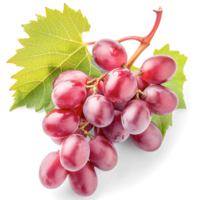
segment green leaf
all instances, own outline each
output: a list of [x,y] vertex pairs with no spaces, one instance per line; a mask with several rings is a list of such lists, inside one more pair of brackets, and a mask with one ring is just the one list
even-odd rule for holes
[[37,21],[31,21],[30,23],[23,26],[25,32],[29,35],[29,39],[20,39],[19,42],[25,47],[16,51],[16,55],[11,58],[8,62],[24,68],[12,77],[18,81],[9,90],[15,90],[14,97],[14,102],[11,108],[13,110],[22,106],[27,106],[28,108],[35,107],[35,110],[38,111],[44,108],[47,113],[55,107],[51,99],[52,87],[52,83],[56,76],[60,73],[67,70],[74,69],[82,71],[94,78],[100,76],[101,74],[99,70],[91,64],[92,57],[82,39],[82,33],[90,30],[90,26],[86,17],[84,17],[80,11],[75,12],[65,4],[64,7],[63,13],[57,10],[52,10],[46,7],[46,17],[37,15]]
[[[186,62],[187,61],[187,57],[182,54],[179,53],[179,51],[170,51],[169,43],[159,50],[156,49],[154,52],[154,56],[157,55],[166,55],[172,57],[175,61],[177,65],[177,70],[174,76],[167,82],[163,84],[166,87],[170,89],[175,92],[178,98],[179,102],[177,108],[178,109],[186,109],[186,107],[185,102],[183,97],[184,97],[182,90],[183,90],[183,85],[186,80],[185,75],[183,70]],[[159,115],[153,114],[151,121],[157,125],[161,132],[163,137],[163,139],[165,135],[167,130],[168,130],[169,126],[172,126],[172,112],[171,114],[165,115]],[[132,71],[138,71],[141,69],[134,66],[133,66],[129,69]]]

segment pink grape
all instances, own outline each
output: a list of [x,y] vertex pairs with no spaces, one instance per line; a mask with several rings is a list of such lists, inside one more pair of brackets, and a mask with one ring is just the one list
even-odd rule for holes
[[[142,91],[147,87],[150,85],[150,84],[145,81],[141,76],[136,76],[138,89],[140,89]],[[135,75],[138,74],[138,71],[133,71],[131,72]]]
[[52,99],[54,104],[59,108],[67,109],[71,109],[75,108],[81,104],[82,104],[86,97],[86,90],[84,86],[80,81],[76,80],[68,80],[57,85],[54,89],[52,93]]
[[142,73],[142,78],[147,82],[153,84],[160,84],[165,82],[169,80],[175,73],[177,68],[176,63],[173,58],[163,55],[157,55],[159,56],[155,56],[151,57],[144,62],[141,67],[140,70]]
[[42,124],[44,132],[49,136],[52,137],[58,138],[62,138],[74,133],[78,129],[79,123],[79,116],[72,111],[70,110],[58,109],[54,109],[46,115],[43,121],[43,124]]
[[159,115],[165,115],[170,113],[174,111],[176,108],[178,104],[178,98],[174,92],[167,88],[163,86],[159,85],[152,85],[148,87],[143,91],[145,92],[147,96],[146,97],[142,97],[142,100],[144,100],[153,113]]
[[75,70],[69,70],[65,71],[59,74],[55,79],[52,85],[53,89],[59,84],[65,81],[70,80],[76,80],[80,81],[83,85],[86,85],[88,80],[89,81],[93,79],[88,75],[85,73],[81,71]]
[[96,136],[96,138],[92,140],[91,139],[89,143],[90,145],[90,156],[89,158],[90,160],[93,165],[101,170],[106,171],[108,171],[112,169],[116,166],[118,159],[117,151],[116,150],[113,144],[104,137],[102,136]]
[[125,130],[129,132],[131,134],[136,135],[141,133],[145,130],[146,130],[150,123],[151,118],[151,114],[150,110],[147,105],[147,103],[141,100],[135,99],[136,100],[129,101],[127,105],[124,108],[122,112],[122,124]]
[[40,182],[41,182],[43,186],[47,188],[52,189],[59,187],[65,180],[68,174],[68,171],[62,167],[61,163],[60,162],[59,153],[57,152],[51,152],[44,158],[40,166],[39,173]]
[[66,170],[71,171],[77,171],[79,170],[86,164],[89,157],[90,151],[90,147],[88,142],[82,135],[74,134],[72,135],[71,135],[64,141],[63,141],[60,152],[60,160],[62,165]]
[[104,84],[104,94],[108,101],[112,102],[113,103],[121,103],[125,102],[129,100],[136,94],[137,90],[137,82],[136,78],[132,73],[130,70],[122,68],[117,68],[119,69],[115,69],[108,73],[108,74],[105,79]]
[[109,71],[110,71],[116,68],[120,68],[121,66],[127,62],[127,54],[125,49],[121,44],[116,41],[108,39],[104,39],[97,41],[93,47],[92,52],[93,57],[95,62],[103,69]]
[[112,121],[114,117],[114,108],[111,102],[108,101],[104,96],[97,94],[89,97],[88,97],[83,105],[83,112],[86,119],[92,124],[97,127],[104,127],[110,124]]
[[162,135],[159,129],[155,124],[151,122],[147,129],[145,131],[138,135],[131,135],[129,136],[132,142],[139,148],[145,151],[149,151],[149,152],[157,150],[161,145],[162,143]]
[[90,162],[88,161],[84,167],[78,171],[74,172],[70,172],[69,177],[69,183],[73,191],[77,194],[81,196],[88,196],[92,195],[95,191],[97,187],[98,183],[97,176],[94,168]]
[[122,112],[114,110],[114,119],[111,124],[106,127],[102,128],[102,130],[104,134],[109,140],[110,141],[115,143],[119,143],[123,142],[129,137],[129,133],[126,131],[122,125],[121,120],[121,113]]

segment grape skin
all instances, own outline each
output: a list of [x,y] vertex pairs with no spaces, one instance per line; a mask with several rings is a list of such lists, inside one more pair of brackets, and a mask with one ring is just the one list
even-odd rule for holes
[[137,90],[137,82],[136,78],[132,73],[130,70],[122,68],[117,68],[119,69],[115,69],[108,73],[108,74],[105,79],[104,84],[104,92],[105,96],[108,100],[109,101],[113,103],[123,103],[129,100],[136,94]]
[[109,140],[110,141],[115,143],[119,143],[123,142],[129,137],[129,133],[126,131],[122,125],[121,120],[121,113],[122,112],[114,110],[114,119],[111,124],[106,127],[102,128],[102,130],[104,134]]
[[78,129],[79,123],[79,116],[72,111],[70,110],[58,109],[54,109],[46,115],[43,121],[42,126],[44,131],[48,136],[58,138],[62,138],[74,133]]
[[114,117],[114,108],[111,102],[107,101],[105,97],[101,95],[97,94],[95,95],[93,95],[87,98],[83,105],[83,113],[86,119],[92,124],[97,127],[104,127],[110,124],[112,121]]
[[[141,76],[136,76],[137,81],[137,85],[138,89],[140,89],[142,91],[149,86],[149,83],[144,80]],[[138,71],[133,71],[131,72],[135,75],[138,74]]]
[[128,103],[124,108],[122,112],[122,124],[125,130],[129,132],[131,134],[136,135],[141,133],[149,126],[151,118],[151,114],[150,110],[145,102],[141,100],[136,99],[134,100],[128,102]]
[[102,128],[94,127],[94,135],[97,136],[104,136],[105,137],[104,133],[103,132]]
[[158,127],[152,122],[151,122],[147,129],[145,131],[138,135],[131,135],[129,136],[132,142],[139,148],[145,151],[146,151],[150,152],[155,151],[161,146],[162,142],[162,135]]
[[70,172],[69,175],[69,183],[73,191],[77,194],[81,196],[88,196],[92,195],[95,191],[97,187],[98,183],[97,176],[94,168],[90,162],[88,161],[84,167],[78,171],[74,172]]
[[153,84],[161,84],[169,80],[175,73],[177,68],[176,63],[173,58],[163,55],[157,55],[159,56],[154,56],[147,59],[142,65],[140,69],[142,73],[142,78],[147,82]]
[[113,103],[114,109],[122,112],[123,109],[128,102],[123,102],[125,103]]
[[77,107],[81,105],[85,99],[86,97],[86,90],[83,84],[80,82],[76,80],[70,80],[63,82],[56,86],[53,91],[52,94],[52,99],[54,104],[59,108],[68,109],[72,109]]
[[167,88],[163,86],[159,85],[152,85],[148,87],[143,91],[148,95],[145,97],[141,97],[147,104],[148,106],[154,114],[161,115],[165,115],[170,113],[174,111],[176,108],[178,104],[178,98],[174,92]]
[[93,140],[90,140],[89,145],[90,143],[90,156],[89,158],[91,162],[93,165],[101,170],[106,171],[108,171],[112,169],[116,166],[118,159],[117,152],[113,144],[104,137],[102,136],[95,136],[97,137]]
[[75,70],[68,70],[66,71],[65,71],[59,74],[55,79],[52,85],[53,89],[59,84],[65,81],[70,80],[78,80],[84,85],[86,85],[88,80],[89,81],[93,79],[88,75],[85,73],[81,71]]
[[88,142],[82,135],[74,134],[72,135],[71,135],[62,143],[60,153],[60,161],[62,165],[66,170],[71,171],[77,171],[79,170],[86,164],[89,157],[90,151],[90,147]]
[[54,189],[60,186],[65,180],[68,174],[68,171],[62,167],[61,163],[60,162],[59,153],[57,152],[51,152],[44,158],[40,166],[39,171],[39,175],[40,181],[44,187],[48,188],[49,189]]
[[104,39],[97,41],[93,47],[92,52],[93,57],[95,62],[103,69],[109,71],[110,71],[116,68],[120,68],[121,66],[127,62],[127,54],[125,49],[121,44],[116,41],[108,39]]

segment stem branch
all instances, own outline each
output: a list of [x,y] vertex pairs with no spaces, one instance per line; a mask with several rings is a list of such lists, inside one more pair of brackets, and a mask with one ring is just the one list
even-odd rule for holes
[[90,122],[89,121],[85,121],[84,125],[81,127],[80,128],[81,131],[92,139],[95,139],[95,136],[91,135],[88,131],[85,130],[85,128]]
[[[120,43],[127,40],[135,40],[140,42],[141,43],[137,50],[135,52],[132,56],[127,63],[125,67],[129,69],[130,69],[133,64],[141,53],[150,45],[150,41],[151,41],[153,37],[156,32],[161,20],[163,10],[160,6],[158,10],[153,10],[156,14],[156,20],[154,25],[151,31],[148,35],[144,37],[132,36],[127,37],[117,40],[116,41]],[[86,46],[95,44],[97,42],[95,41],[91,42],[85,43]]]

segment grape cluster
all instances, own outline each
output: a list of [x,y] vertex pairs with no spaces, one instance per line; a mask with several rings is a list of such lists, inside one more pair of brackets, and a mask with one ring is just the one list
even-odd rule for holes
[[[121,44],[112,40],[104,39],[99,41],[94,45],[92,53],[95,61],[100,67],[109,72],[98,78],[93,79],[85,73],[77,70],[70,70],[63,72],[57,76],[53,83],[52,99],[56,107],[46,115],[43,121],[43,130],[53,141],[61,146],[59,151],[48,154],[41,163],[39,174],[40,180],[43,185],[48,188],[56,188],[62,184],[68,175],[71,188],[79,195],[84,196],[90,196],[97,189],[97,176],[94,167],[107,172],[116,166],[118,159],[117,152],[113,143],[119,143],[123,142],[129,137],[134,144],[139,148],[146,151],[154,151],[158,149],[162,142],[162,136],[159,129],[155,124],[151,122],[151,114],[165,115],[170,113],[177,108],[178,100],[176,94],[161,84],[169,80],[174,74],[176,70],[176,62],[170,57],[161,55],[152,57],[146,60],[142,65],[139,72],[130,70],[126,68],[127,56],[125,49]],[[88,132],[94,127],[94,136]],[[85,139],[88,135],[90,140]]]

